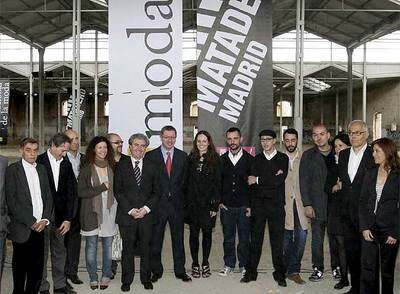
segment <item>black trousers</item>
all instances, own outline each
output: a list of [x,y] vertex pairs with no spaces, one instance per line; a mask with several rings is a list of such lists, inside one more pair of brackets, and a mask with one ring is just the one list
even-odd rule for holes
[[284,204],[273,199],[254,199],[252,204],[251,213],[251,233],[249,265],[246,267],[246,271],[255,278],[257,277],[257,270],[261,255],[266,223],[268,220],[268,225],[273,265],[274,269],[275,269],[274,276],[280,279],[284,279],[286,272],[286,266],[283,252],[284,234],[285,215]]
[[122,284],[130,284],[133,282],[135,270],[134,257],[136,255],[135,250],[136,239],[140,237],[140,277],[141,283],[150,282],[151,274],[151,250],[152,220],[151,216],[148,215],[141,219],[132,221],[132,225],[128,226],[121,226],[119,227],[122,240],[122,258],[121,262],[122,268],[122,275],[121,280]]
[[174,271],[176,275],[185,273],[185,261],[184,238],[184,226],[183,211],[177,211],[170,201],[161,201],[159,207],[159,209],[156,216],[157,220],[153,227],[152,246],[152,256],[151,265],[153,274],[162,276],[163,272],[163,267],[161,259],[161,256],[164,239],[165,230],[167,222],[169,223],[172,245],[172,249],[174,265]]
[[346,282],[348,281],[348,268],[346,256],[345,241],[344,235],[341,235],[331,234],[328,230],[329,246],[331,258],[331,264],[332,270],[338,267],[340,268],[341,276],[341,281]]
[[29,239],[23,243],[19,243],[13,242],[13,252],[12,263],[13,281],[14,287],[13,294],[37,294],[40,287],[42,278],[44,261],[44,236],[43,232],[39,233],[32,230]]
[[353,293],[360,293],[360,279],[361,257],[361,242],[362,236],[358,228],[358,223],[352,222],[350,219],[346,218],[344,219],[345,229],[345,243],[346,257],[349,270],[350,273],[351,289]]
[[202,232],[202,254],[203,252],[202,261],[202,266],[209,265],[209,258],[211,250],[212,240],[212,227],[204,229],[194,225],[190,225],[189,245],[192,259],[192,266],[199,266],[199,257],[198,259],[199,251],[199,241],[200,229]]
[[69,232],[65,236],[66,255],[65,270],[65,276],[69,277],[77,275],[78,271],[79,261],[80,256],[81,244],[80,224],[78,219],[74,219],[71,223],[71,227]]
[[374,236],[374,241],[371,242],[364,239],[361,242],[362,246],[361,257],[361,268],[360,289],[360,293],[365,294],[379,294],[380,283],[379,278],[379,270],[381,274],[382,292],[380,293],[389,294],[393,294],[394,280],[394,273],[397,253],[399,246],[397,241],[395,245],[384,244],[388,237],[387,235],[376,231],[372,231],[372,235]]
[[327,225],[327,222],[316,219],[312,219],[311,222],[312,238],[311,242],[312,256],[312,268],[316,268],[320,271],[324,272],[324,241],[325,233]]

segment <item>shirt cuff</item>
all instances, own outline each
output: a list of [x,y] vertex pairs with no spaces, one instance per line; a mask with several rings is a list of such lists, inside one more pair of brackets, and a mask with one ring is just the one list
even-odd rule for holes
[[44,220],[45,222],[46,220],[46,225],[47,227],[50,223],[51,222],[47,219],[41,219],[40,221]]
[[256,177],[256,183],[257,185],[259,181],[259,177]]
[[131,215],[132,211],[136,208],[132,208],[128,213],[128,215]]
[[146,212],[147,214],[151,212],[149,211],[151,211],[149,207],[145,205],[145,206],[142,207],[146,210]]

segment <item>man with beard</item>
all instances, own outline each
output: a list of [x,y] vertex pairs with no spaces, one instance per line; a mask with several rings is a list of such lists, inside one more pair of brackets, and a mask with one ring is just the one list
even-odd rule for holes
[[221,160],[222,166],[221,170],[222,188],[220,208],[224,239],[223,245],[224,249],[224,268],[218,273],[222,276],[226,276],[234,271],[236,260],[236,250],[235,246],[236,236],[236,227],[238,232],[237,258],[239,263],[239,271],[244,275],[246,266],[248,262],[250,230],[250,216],[251,212],[250,205],[250,191],[247,182],[248,176],[250,176],[251,166],[253,158],[249,153],[242,149],[241,143],[242,139],[240,129],[233,127],[226,131],[226,140],[229,150],[221,156]]
[[298,284],[304,284],[305,282],[300,275],[301,261],[303,256],[307,235],[308,224],[300,192],[299,179],[299,169],[301,154],[297,147],[298,139],[298,132],[294,129],[286,129],[283,135],[284,145],[286,150],[286,154],[289,158],[289,166],[288,175],[285,182],[285,211],[286,215],[285,220],[284,253],[286,259],[287,271],[287,275],[288,279],[293,281]]

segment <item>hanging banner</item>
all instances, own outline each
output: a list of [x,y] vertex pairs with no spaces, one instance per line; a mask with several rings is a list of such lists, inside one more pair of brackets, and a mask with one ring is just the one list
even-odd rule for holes
[[9,109],[10,86],[10,82],[7,80],[0,80],[0,144],[3,145],[7,144],[8,134]]
[[67,102],[67,118],[66,129],[72,129],[73,127],[73,116],[75,110],[75,113],[79,112],[79,117],[81,122],[84,114],[84,110],[83,112],[82,107],[86,94],[85,90],[81,88],[80,91],[79,103],[79,107],[78,109],[78,105],[74,105],[74,103],[72,93],[70,96]]
[[199,130],[203,129],[209,131],[217,146],[225,146],[225,131],[230,127],[235,126],[241,129],[245,146],[259,146],[258,132],[266,128],[272,128],[273,123],[272,60],[272,7],[271,0],[200,0],[198,5],[197,22],[197,46],[198,52],[197,75],[197,94],[199,113]]
[[109,2],[109,122],[109,131],[118,133],[126,143],[133,133],[141,132],[146,134],[150,140],[150,147],[157,147],[160,143],[160,129],[166,125],[173,125],[177,130],[177,147],[182,148],[183,141],[182,110],[182,0],[151,1],[147,0],[114,0]]

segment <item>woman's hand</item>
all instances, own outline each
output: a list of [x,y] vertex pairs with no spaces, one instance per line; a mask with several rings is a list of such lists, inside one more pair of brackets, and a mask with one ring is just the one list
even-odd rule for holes
[[396,239],[390,236],[389,235],[385,243],[389,245],[395,245],[397,241]]
[[363,230],[362,232],[363,236],[366,241],[372,242],[374,238],[371,231],[369,230]]
[[210,211],[210,216],[211,218],[216,216],[217,214],[218,213],[214,211]]

